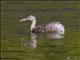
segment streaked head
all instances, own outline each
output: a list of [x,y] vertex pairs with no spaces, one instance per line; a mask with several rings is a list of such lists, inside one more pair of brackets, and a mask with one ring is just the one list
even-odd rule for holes
[[20,20],[20,22],[25,21],[32,21],[36,19],[36,17],[32,15],[29,16]]

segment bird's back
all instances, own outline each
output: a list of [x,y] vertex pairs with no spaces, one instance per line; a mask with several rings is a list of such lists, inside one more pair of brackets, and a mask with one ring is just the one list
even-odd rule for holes
[[48,24],[45,26],[45,31],[48,32],[54,32],[58,30],[64,30],[64,27],[61,23],[57,22],[53,22]]

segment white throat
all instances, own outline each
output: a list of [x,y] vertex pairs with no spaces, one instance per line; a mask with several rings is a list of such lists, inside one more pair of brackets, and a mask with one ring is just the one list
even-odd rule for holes
[[31,26],[31,32],[35,27],[36,29],[36,20],[33,20]]

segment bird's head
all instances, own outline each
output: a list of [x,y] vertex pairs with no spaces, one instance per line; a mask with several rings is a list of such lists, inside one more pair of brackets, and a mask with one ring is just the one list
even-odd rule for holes
[[32,15],[28,16],[27,17],[20,20],[20,22],[25,21],[31,21],[36,20],[36,17]]

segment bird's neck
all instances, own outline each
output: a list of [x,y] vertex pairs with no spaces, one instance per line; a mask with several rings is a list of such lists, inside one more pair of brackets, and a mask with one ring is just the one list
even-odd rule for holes
[[31,26],[31,32],[35,27],[36,29],[36,20],[33,20]]

